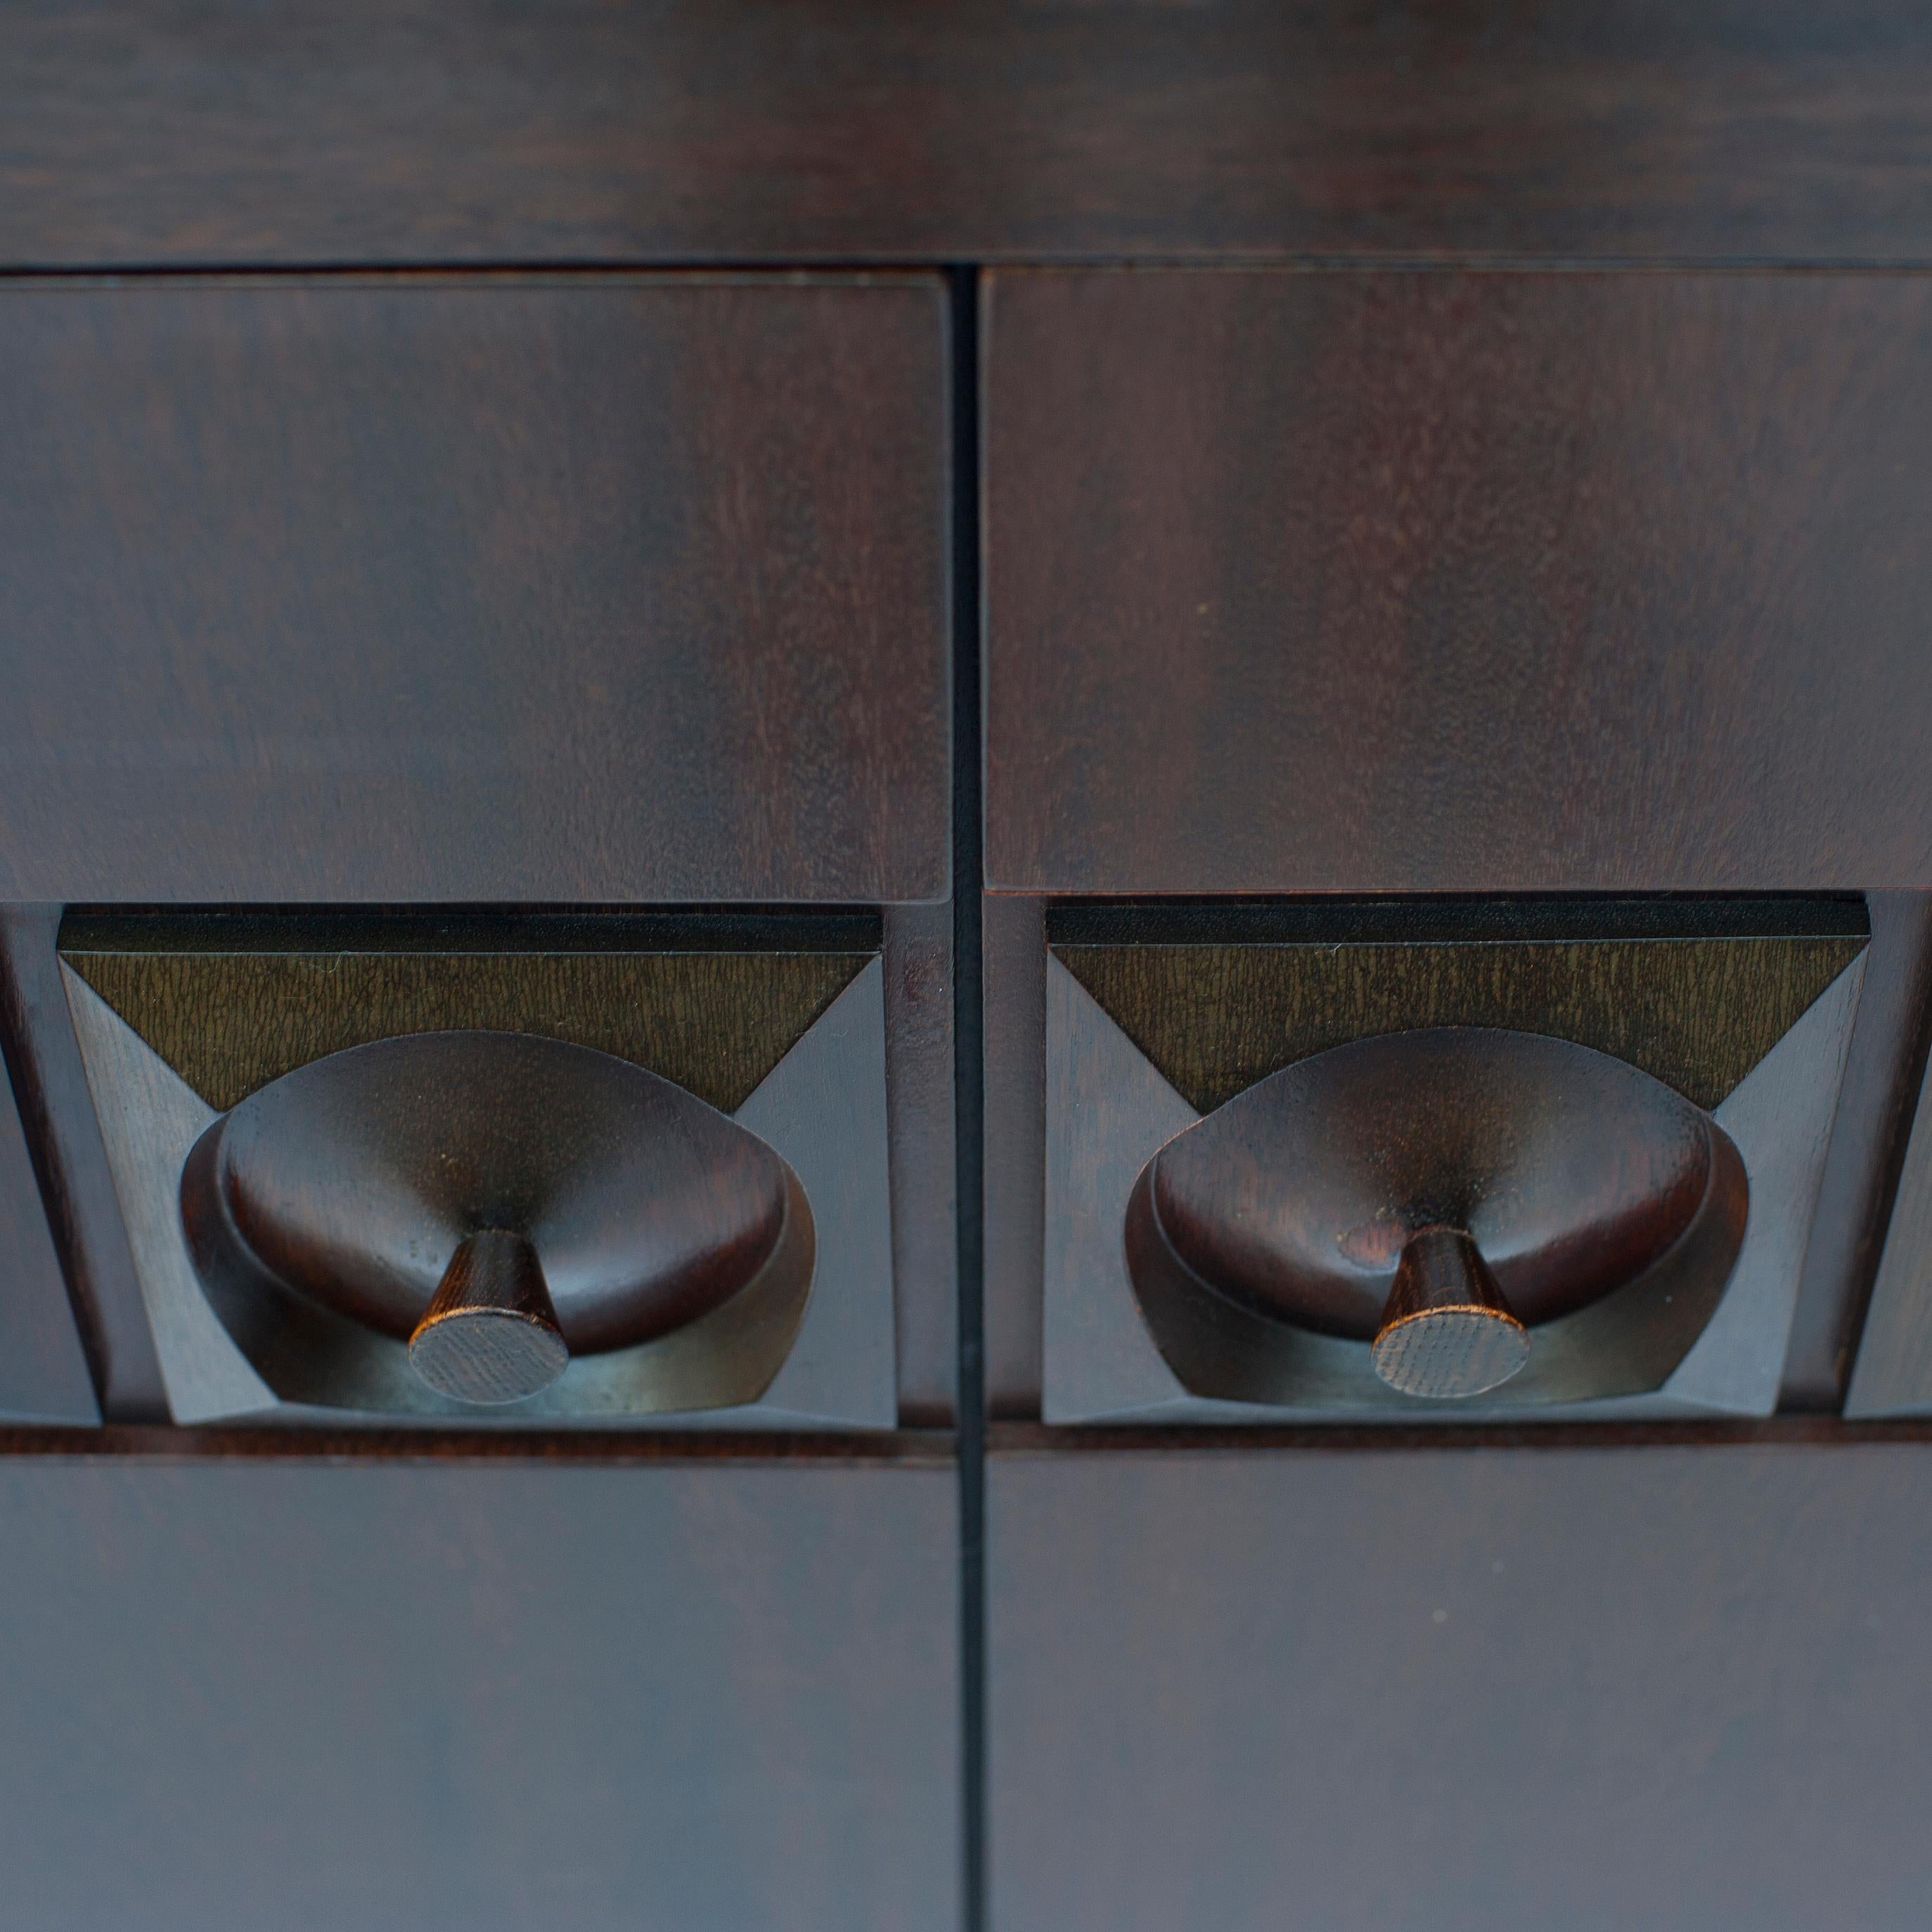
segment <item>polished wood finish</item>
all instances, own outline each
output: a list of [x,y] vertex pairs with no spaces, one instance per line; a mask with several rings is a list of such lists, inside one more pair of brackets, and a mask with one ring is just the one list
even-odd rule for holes
[[[668,1081],[613,1057],[561,1042],[508,1033],[452,1031],[381,1040],[313,1061],[266,1087],[211,1126],[189,1154],[179,1186],[179,1214],[201,1289],[253,1367],[282,1402],[400,1414],[446,1413],[470,1400],[519,1401],[518,1415],[621,1417],[750,1403],[769,1387],[796,1336],[812,1279],[815,1228],[797,1178],[767,1143]],[[528,1332],[517,1360],[496,1364],[503,1393],[474,1396],[460,1332],[518,1320],[482,1312],[503,1299],[476,1293],[475,1238],[522,1238],[536,1278],[516,1299]]]
[[1205,1113],[1294,1061],[1372,1034],[1452,1025],[1520,1029],[1562,1038],[1630,1062],[1707,1109],[1719,1105],[1868,943],[1868,918],[1857,901],[1647,901],[1516,902],[1067,907],[1048,916],[1052,950],[1191,1105]]
[[[34,1170],[27,1138],[4,1062],[0,1062],[0,1414],[13,1420],[94,1424],[100,1420],[95,1392]],[[7,962],[0,955],[0,1041],[10,1059],[19,1057],[11,1034],[21,1018],[20,1003],[5,987]]]
[[[789,1464],[833,1469],[856,1465],[954,1472],[956,1444],[951,1432],[934,1430],[839,1432],[750,1430],[656,1433],[550,1429],[491,1432],[455,1429],[387,1429],[340,1426],[298,1431],[268,1430],[238,1424],[190,1426],[110,1424],[82,1432],[47,1426],[0,1424],[0,1457],[76,1460],[86,1456],[178,1465],[202,1461],[285,1461],[328,1464],[361,1459],[404,1462],[570,1463],[602,1468],[674,1463]],[[1932,1433],[1920,1425],[1870,1424],[1844,1432],[1848,1439],[1919,1440]],[[1799,1425],[1814,1432],[1823,1424],[1801,1418]]]
[[[1867,952],[1865,910],[1855,899],[1065,902],[1047,912],[1042,939],[1038,902],[1000,896],[989,910],[1015,924],[1032,908],[1034,938],[1013,949],[1003,986],[1016,1038],[1033,959],[1061,982],[1030,1038],[1058,1040],[1047,1061],[1034,1059],[1032,1101],[1017,1080],[989,1086],[989,1160],[1040,1106],[1048,1126],[1039,1165],[1048,1202],[1022,1226],[1010,1202],[1000,1212],[1013,1237],[987,1293],[988,1360],[1010,1366],[994,1413],[1089,1424],[1106,1418],[1255,1424],[1251,1402],[1282,1400],[1286,1385],[1216,1343],[1210,1401],[1155,1351],[1120,1246],[1137,1179],[1150,1160],[1184,1160],[1198,1108],[1336,1036],[1409,1030],[1438,1018],[1504,1025],[1610,1048],[1714,1106],[1762,1190],[1724,1310],[1655,1396],[1634,1398],[1659,1416],[1700,1408],[1769,1412],[1804,1257],[1815,1274],[1855,1269],[1855,1230],[1838,1214],[1814,1232],[1812,1210],[1835,1108],[1868,1140],[1870,1078],[1838,1108],[1840,1072]],[[1196,1206],[1222,1231],[1255,1237],[1306,1188],[1274,1179],[1224,1196],[1221,1162],[1208,1160],[1197,1177]],[[1360,1275],[1352,1330],[1366,1340],[1379,1324],[1400,1242],[1390,1242],[1379,1276]],[[1224,1288],[1244,1270],[1210,1241],[1194,1262]],[[1893,992],[1864,1053],[1874,1064],[1898,1019]],[[1838,1158],[1854,1183],[1868,1161],[1849,1141]],[[1899,940],[1886,901],[1888,970]],[[1408,1096],[1394,1095],[1390,1116],[1407,1120]]]
[[[1289,1408],[1372,1407],[1396,1396],[1493,1394],[1496,1403],[1541,1405],[1652,1393],[1667,1382],[1716,1312],[1744,1242],[1750,1186],[1736,1148],[1708,1115],[1634,1066],[1562,1040],[1488,1028],[1441,1028],[1373,1036],[1311,1057],[1261,1082],[1166,1143],[1140,1173],[1124,1217],[1127,1262],[1139,1309],[1168,1366],[1192,1396]],[[1412,1323],[1444,1327],[1435,1310],[1488,1304],[1517,1334],[1463,1335],[1487,1360],[1502,1348],[1514,1364],[1507,1374],[1396,1372],[1390,1330]],[[1485,1292],[1442,1294],[1422,1286],[1430,1238],[1441,1234],[1477,1244],[1454,1286],[1496,1272]]]
[[[898,1414],[951,1419],[955,1334],[946,624],[975,628],[970,506],[988,490],[986,1301],[992,1407],[1039,1413],[1048,1119],[1039,899],[1026,894],[1905,890],[1932,885],[1924,669],[1932,29],[1905,4],[968,0],[913,8],[82,0],[0,23],[0,268],[134,268],[126,282],[0,288],[0,898],[887,905],[882,959],[75,964],[218,1107],[381,1030],[509,1024],[617,1052],[730,1109],[742,1102],[853,1234],[860,1290],[791,1370],[896,1351]],[[994,1458],[990,1711],[974,1694],[974,1437],[956,1521],[945,1444],[1,1432],[0,1917],[28,1924],[878,1926],[985,1931],[969,1876],[982,1715],[999,1932],[1138,1925],[1858,1927],[1916,1923],[1928,1881],[1917,1534],[1924,1432],[1521,1434],[1432,1454],[1412,1429],[1398,1456],[1265,1435],[1252,1455],[1084,1455],[1066,1430]],[[1760,935],[1756,950],[1436,958],[1370,1016],[1362,961],[1297,1012],[1279,962],[1127,952],[1088,981],[1186,1097],[1104,1125],[1114,1149],[1372,1025],[1521,1023],[1524,999],[1756,1132],[1742,1317],[1672,1400],[1768,1404],[1861,970],[1856,933]],[[20,1111],[116,1415],[142,1414],[156,1371],[42,914],[8,914]],[[1916,1094],[1923,974],[1881,974],[1853,1051],[1786,1389],[1834,1400]],[[995,278],[986,365],[989,462],[946,394],[941,291],[906,265],[1078,261],[1430,273]],[[1866,1362],[1896,1376],[1930,1348],[1911,1241],[1932,1220],[1910,1159]],[[473,1235],[438,1298],[447,1332],[507,1303],[555,1314],[533,1250]],[[1386,1318],[1503,1304],[1475,1250],[1411,1231]],[[890,1421],[892,1378],[787,1384],[781,1426]],[[147,1132],[177,1238],[181,1148]]]
[[645,1066],[724,1112],[735,1111],[877,952],[880,922],[873,916],[492,916],[202,915],[151,916],[106,914],[63,920],[60,956],[209,1106],[224,1112],[270,1082],[322,1056],[401,1034],[459,1028],[516,1031],[592,1048]]
[[1373,1036],[1309,1058],[1256,1084],[1166,1144],[1145,1171],[1148,1197],[1162,1236],[1219,1288],[1282,1319],[1366,1341],[1384,1322],[1384,1304],[1414,1239],[1428,1230],[1456,1226],[1491,1251],[1509,1306],[1533,1325],[1555,1322],[1594,1304],[1650,1267],[1684,1235],[1718,1179],[1709,1116],[1626,1062],[1542,1035],[1478,1028],[1438,1028]]
[[74,901],[586,902],[911,900],[944,897],[948,883],[945,305],[930,278],[578,277],[15,283],[0,295],[0,624],[9,654],[0,711],[0,896]]
[[[742,1297],[665,1340],[652,1364],[612,1360],[566,1405],[544,1408],[551,1421],[585,1427],[650,1414],[652,1426],[890,1429],[898,1420],[882,963],[874,959],[790,1051],[728,1122],[672,1085],[662,1091],[728,1133],[746,1129],[790,1167],[785,1238],[771,1258],[771,1296]],[[232,1298],[218,1318],[184,1226],[183,1167],[221,1119],[71,969],[61,968],[116,1200],[138,1257],[137,1287],[164,1384],[167,1411],[184,1424],[251,1416],[281,1421],[339,1420],[344,1412],[340,1348],[290,1346],[286,1322],[263,1324]],[[447,1103],[448,1120],[471,1132],[517,1120],[516,1078],[485,1077],[480,1101],[462,1035],[440,1031],[382,1043],[425,1054],[454,1051],[462,1064],[436,1069],[410,1105]],[[797,1339],[772,1379],[772,1352],[785,1343],[764,1305],[810,1265],[807,1256],[779,1264],[807,1236],[818,1268]],[[530,1157],[585,1137],[584,1096],[552,1095]],[[538,1036],[492,1035],[519,1052],[580,1056],[637,1084],[652,1076],[623,1062]],[[374,1177],[351,1151],[342,1189],[326,1190],[355,1242],[363,1225],[357,1206]],[[358,1394],[356,1406],[372,1416],[415,1412],[421,1393],[405,1374]],[[755,1362],[713,1332],[759,1329]],[[304,1408],[277,1391],[292,1377],[313,1391],[316,1406]],[[314,1298],[303,1294],[286,1312],[319,1316]],[[274,1086],[244,1103],[232,1120],[266,1105]],[[281,1087],[330,1065],[326,1059],[284,1077]],[[445,1192],[439,1176],[425,1198]]]
[[619,1467],[523,1456],[392,1460],[276,1456],[0,1459],[0,1526],[13,1593],[0,1684],[0,1854],[7,1860],[9,1924],[19,1926],[267,1927],[326,1932],[404,1924],[430,1932],[527,1932],[527,1928],[760,1927],[780,1932],[891,1932],[957,1925],[958,1738],[954,1477],[948,1467],[628,1458]]
[[1932,490],[1919,455],[1932,437],[1932,282],[1912,274],[1117,272],[996,273],[986,298],[987,878],[1001,890],[1103,893],[1898,888],[1932,884],[1922,748],[1932,728],[1932,659],[1923,643]]
[[994,1454],[988,1467],[990,1847],[992,1932],[1165,1932],[1176,1926],[1407,1932],[1475,1924],[1509,1932],[1748,1926],[1764,1932],[1912,1924],[1932,1879],[1918,1798],[1932,1773],[1932,1682],[1922,1669],[1922,1603],[1932,1584],[1932,1546],[1922,1534],[1927,1445],[1842,1442],[1810,1436],[1754,1446],[1614,1446],[1373,1449]]
[[[950,1280],[898,1269],[895,1252],[950,1236],[950,1174],[934,1178],[920,1121],[950,1093],[950,1022],[938,1028],[945,1059],[938,1098],[919,1087],[932,1054],[932,986],[902,987],[902,1013],[916,1018],[899,1064],[910,1094],[899,1121],[913,1171],[901,1180],[890,1148],[878,914],[762,911],[754,914],[232,914],[70,915],[60,932],[95,1099],[115,1167],[118,1211],[134,1232],[174,1413],[184,1420],[257,1411],[276,1402],[213,1319],[182,1242],[178,1178],[182,1162],[223,1107],[322,1057],[401,1035],[482,1028],[608,1052],[674,1081],[783,1147],[812,1201],[826,1287],[808,1318],[803,1362],[761,1400],[763,1423],[890,1426],[897,1416],[890,1368],[902,1310],[915,1329],[910,1420],[950,1420],[953,1309]],[[664,1366],[646,1408],[653,1412],[714,1402],[724,1384]],[[298,1377],[324,1406],[346,1399],[334,1369]],[[741,1361],[728,1386],[745,1400],[760,1386]],[[886,948],[886,964],[908,979],[903,932]],[[945,950],[916,956],[944,985]],[[901,908],[894,922],[918,921],[929,909]],[[491,1111],[516,1119],[515,1104],[490,1098]],[[359,1406],[388,1408],[364,1390]],[[572,1414],[597,1407],[571,1396]]]
[[296,0],[268,22],[240,0],[73,0],[8,14],[0,42],[0,261],[37,265],[696,261],[1466,254],[1891,262],[1932,256],[1932,27],[1910,0],[1842,0],[1829,8],[1715,0],[1688,8],[1634,0],[1577,11],[1502,0],[1475,7],[1142,0],[977,0],[910,9],[798,0],[772,8],[674,0],[646,8],[549,7],[539,18],[469,0]]

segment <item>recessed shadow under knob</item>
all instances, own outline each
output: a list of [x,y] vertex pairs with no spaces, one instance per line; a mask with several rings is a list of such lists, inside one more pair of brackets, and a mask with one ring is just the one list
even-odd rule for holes
[[1436,1399],[1467,1398],[1501,1386],[1526,1366],[1531,1348],[1528,1333],[1510,1310],[1474,1240],[1462,1230],[1438,1226],[1418,1230],[1403,1248],[1370,1355],[1376,1373],[1384,1383],[1406,1395]]
[[435,1295],[407,1343],[410,1366],[427,1385],[440,1394],[472,1403],[498,1404],[520,1401],[548,1387],[560,1376],[570,1360],[536,1251],[527,1238],[512,1231],[488,1230],[472,1234],[458,1245]]

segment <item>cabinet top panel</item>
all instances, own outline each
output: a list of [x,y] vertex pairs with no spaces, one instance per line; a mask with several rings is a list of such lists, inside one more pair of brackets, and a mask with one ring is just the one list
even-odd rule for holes
[[943,897],[949,880],[946,298],[936,279],[586,277],[24,283],[0,294],[0,896],[73,901],[895,901]]
[[1013,271],[994,277],[987,316],[987,876],[997,888],[1090,893],[1836,889],[1932,884],[1928,520],[1932,514],[1932,280],[1912,274]]
[[980,0],[918,8],[796,0],[783,5],[507,8],[460,0],[298,0],[267,15],[246,0],[80,0],[10,10],[0,46],[0,262],[23,266],[660,262],[1454,254],[1887,261],[1932,258],[1932,16],[1912,0],[1546,7],[1512,0],[1473,8],[1248,0]]

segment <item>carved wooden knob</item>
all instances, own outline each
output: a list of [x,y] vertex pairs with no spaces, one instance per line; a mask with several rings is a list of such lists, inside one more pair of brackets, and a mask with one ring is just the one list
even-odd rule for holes
[[1472,1396],[1498,1387],[1517,1373],[1529,1360],[1530,1342],[1527,1330],[1512,1312],[1475,1243],[1466,1231],[1435,1226],[1415,1232],[1405,1244],[1371,1352],[1374,1370],[1383,1382],[1407,1395],[1438,1399]]
[[407,1359],[422,1381],[440,1394],[473,1403],[503,1403],[521,1400],[548,1386],[562,1374],[570,1358],[536,1249],[524,1235],[501,1229],[472,1233],[457,1247],[432,1300],[410,1338]]

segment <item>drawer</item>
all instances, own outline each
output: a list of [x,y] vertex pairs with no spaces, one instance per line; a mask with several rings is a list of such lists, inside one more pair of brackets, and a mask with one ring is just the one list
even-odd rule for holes
[[950,1467],[504,1460],[355,1460],[236,1455],[10,1458],[0,1465],[0,1526],[11,1563],[0,1738],[9,1922],[24,1927],[428,1928],[762,1927],[792,1932],[890,1932],[957,1924],[959,1801],[955,1479]]
[[1924,1444],[1807,1442],[1760,1444],[1372,1450],[994,1455],[988,1466],[989,1832],[994,1932],[1146,1932],[1177,1926],[1412,1932],[1448,1926],[1692,1932],[1715,1924],[1798,1932],[1827,1924],[1900,1929],[1918,1923],[1932,1864],[1917,1822],[1917,1798],[1932,1773],[1932,1709],[1918,1654],[1929,1555],[1919,1527],[1929,1465]]
[[62,902],[919,901],[944,897],[949,880],[944,294],[936,278],[610,275],[16,283],[0,297],[0,608],[1,898]]
[[1932,282],[1907,274],[998,272],[986,298],[987,880],[998,890],[1054,893],[1864,889],[1932,884],[1932,832],[1922,748],[1932,722],[1932,657],[1924,645],[1932,487],[1920,455],[1932,436]]

